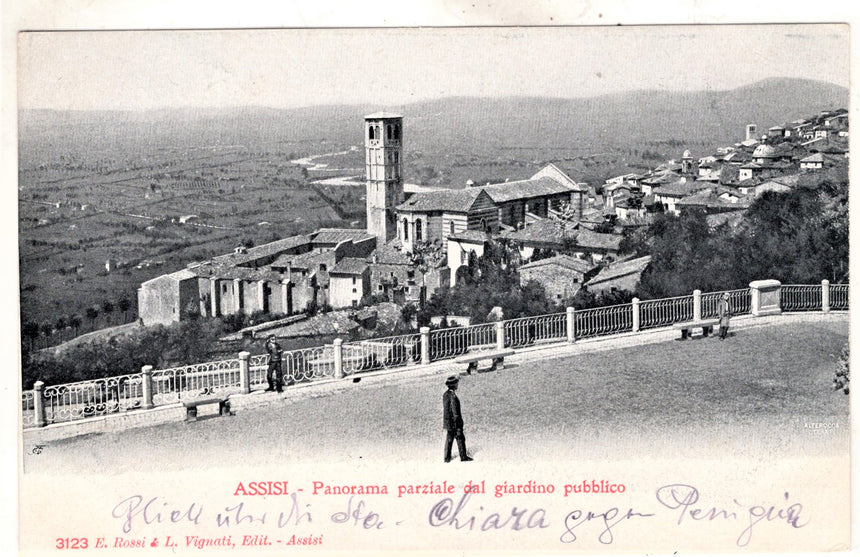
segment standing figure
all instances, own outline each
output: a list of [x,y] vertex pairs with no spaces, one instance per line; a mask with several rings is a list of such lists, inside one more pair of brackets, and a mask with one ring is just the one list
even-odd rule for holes
[[268,387],[266,391],[271,391],[275,390],[279,393],[283,391],[283,374],[281,362],[283,349],[275,340],[275,335],[269,335],[265,346],[269,356],[269,362],[267,372],[267,377]]
[[458,450],[461,461],[467,462],[474,460],[467,455],[465,440],[463,429],[464,424],[459,400],[455,392],[458,386],[459,380],[457,376],[451,376],[446,381],[446,385],[448,389],[443,395],[443,427],[447,433],[445,444],[444,459],[446,463],[451,461],[451,456],[453,441],[457,439]]
[[729,303],[729,295],[726,291],[722,296],[718,304],[719,332],[719,336],[721,340],[725,339],[728,331],[731,313]]

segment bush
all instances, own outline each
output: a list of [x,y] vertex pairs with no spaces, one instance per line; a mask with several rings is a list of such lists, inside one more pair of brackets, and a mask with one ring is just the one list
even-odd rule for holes
[[849,345],[845,344],[842,349],[840,355],[836,368],[833,381],[834,386],[834,390],[842,390],[846,395],[849,394],[850,373],[849,366]]

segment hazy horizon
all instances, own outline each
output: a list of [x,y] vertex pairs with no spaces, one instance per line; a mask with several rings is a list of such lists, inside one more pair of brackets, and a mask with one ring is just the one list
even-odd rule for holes
[[808,79],[848,88],[848,26],[843,24],[768,25],[690,25],[678,26],[337,29],[157,31],[27,32],[19,36],[18,109],[148,111],[165,109],[258,108],[291,109],[347,105],[400,106],[418,102],[461,97],[579,99],[638,91],[685,92],[734,90],[767,79]]

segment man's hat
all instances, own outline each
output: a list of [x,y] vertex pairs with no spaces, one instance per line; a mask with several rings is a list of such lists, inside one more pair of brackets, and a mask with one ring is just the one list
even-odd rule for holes
[[457,385],[459,382],[459,378],[456,376],[451,376],[447,378],[446,382],[446,386],[448,386]]

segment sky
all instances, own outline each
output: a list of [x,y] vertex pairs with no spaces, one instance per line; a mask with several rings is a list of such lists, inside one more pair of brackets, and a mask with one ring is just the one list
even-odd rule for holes
[[151,109],[169,107],[215,107],[252,105],[291,107],[325,104],[401,105],[412,101],[449,96],[526,96],[583,97],[640,89],[689,90],[726,90],[773,76],[818,79],[848,86],[848,25],[801,25],[538,27],[357,29],[320,29],[177,31],[36,32],[19,34],[19,107],[61,109]]

